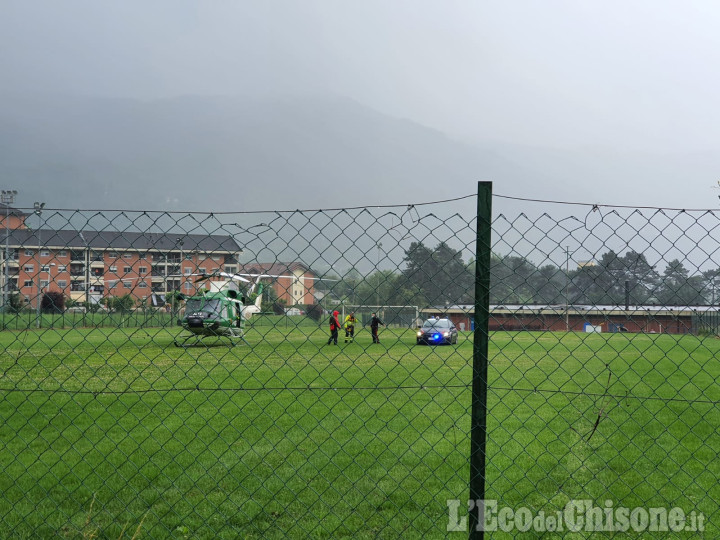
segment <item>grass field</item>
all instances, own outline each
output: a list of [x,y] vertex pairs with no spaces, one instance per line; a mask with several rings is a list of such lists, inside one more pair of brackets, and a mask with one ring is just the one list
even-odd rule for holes
[[[446,537],[447,499],[467,499],[472,343],[467,333],[456,347],[415,347],[412,331],[384,330],[381,345],[371,345],[369,333],[362,331],[354,343],[326,347],[326,329],[309,324],[301,327],[255,326],[247,332],[248,346],[172,347],[177,328],[48,329],[0,332],[0,523],[11,538],[131,537],[139,529],[143,538],[353,538]],[[524,333],[492,334],[488,434],[488,497],[514,507],[525,506],[555,512],[571,499],[613,500],[616,506],[673,506],[705,512],[708,539],[718,536],[720,418],[716,403],[720,398],[719,340],[663,335]]]

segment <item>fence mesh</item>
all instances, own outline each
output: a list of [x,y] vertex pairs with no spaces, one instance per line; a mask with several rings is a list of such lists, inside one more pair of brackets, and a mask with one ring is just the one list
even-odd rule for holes
[[[480,519],[498,538],[575,534],[581,538],[607,537],[609,514],[616,533],[674,535],[674,513],[654,532],[648,509],[681,509],[686,535],[717,537],[719,416],[718,266],[718,212],[558,205],[495,198],[495,207],[510,206],[492,216],[492,244],[478,253],[475,197],[439,203],[351,209],[210,214],[194,213],[4,209],[0,359],[0,523],[10,537],[282,538],[289,537],[444,537],[470,534],[471,439],[485,442],[484,499],[496,501]],[[477,305],[475,265],[484,258],[490,261],[488,378],[479,382],[473,368]],[[471,424],[474,376],[487,393],[487,427]],[[337,344],[329,326],[338,311]]]
[[[27,210],[5,229],[6,252],[0,392],[3,450],[0,454],[1,518],[3,529],[21,537],[131,536],[136,532],[147,537],[237,538],[373,536],[397,537],[445,532],[447,500],[468,489],[469,334],[452,335],[453,346],[417,347],[417,319],[430,317],[419,310],[445,299],[472,302],[473,280],[466,267],[471,259],[475,215],[462,216],[443,204],[420,207],[228,214],[198,214]],[[334,310],[342,313],[338,344],[329,344],[329,319]],[[377,339],[373,340],[369,306],[381,317]],[[345,319],[358,306],[354,332],[346,338]]]

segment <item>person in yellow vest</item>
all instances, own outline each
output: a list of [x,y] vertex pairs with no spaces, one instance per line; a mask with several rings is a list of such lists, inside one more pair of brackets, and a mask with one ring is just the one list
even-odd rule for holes
[[354,312],[351,312],[345,319],[344,323],[345,331],[345,343],[352,342],[354,338],[354,331],[355,325],[357,321],[355,317]]

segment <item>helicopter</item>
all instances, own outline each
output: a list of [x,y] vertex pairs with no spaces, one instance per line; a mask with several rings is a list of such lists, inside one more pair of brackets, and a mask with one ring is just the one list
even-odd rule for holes
[[[184,336],[181,341],[175,340],[174,344],[180,348],[200,344],[204,337],[227,337],[233,346],[239,341],[247,342],[244,337],[244,321],[261,312],[263,285],[259,280],[266,278],[297,277],[296,276],[263,274],[232,274],[220,271],[207,274],[200,274],[194,283],[209,282],[211,288],[202,290],[197,294],[185,298],[185,311],[183,317],[177,321],[189,334]],[[236,282],[251,284],[243,294],[239,289]],[[253,303],[248,303],[253,292],[257,294]],[[213,281],[213,278],[225,278],[219,281]]]

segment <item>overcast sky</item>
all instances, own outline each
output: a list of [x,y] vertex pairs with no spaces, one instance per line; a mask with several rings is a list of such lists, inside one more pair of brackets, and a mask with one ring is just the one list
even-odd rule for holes
[[[578,171],[601,171],[591,180],[598,183],[595,202],[717,207],[719,191],[712,188],[720,177],[716,150],[720,137],[720,31],[720,3],[713,1],[469,1],[256,1],[124,0],[120,2],[89,0],[4,0],[0,5],[0,95],[48,93],[152,99],[184,95],[266,95],[333,94],[347,96],[387,114],[407,118],[471,143],[579,151],[586,158]],[[502,187],[504,193],[554,199],[577,199],[580,195],[531,185]],[[654,167],[630,171],[624,164],[638,161]],[[604,163],[609,155],[624,156],[613,168]],[[476,177],[458,195],[472,193]],[[667,174],[650,175],[647,170],[662,171],[668,159]],[[538,177],[554,173],[538,170]]]

